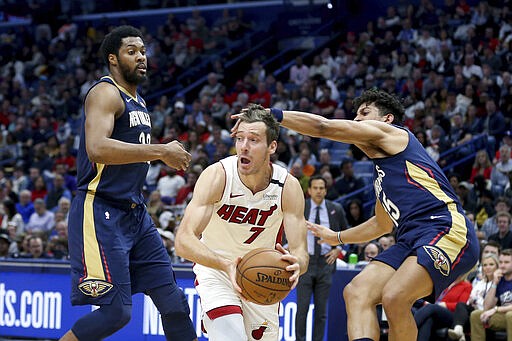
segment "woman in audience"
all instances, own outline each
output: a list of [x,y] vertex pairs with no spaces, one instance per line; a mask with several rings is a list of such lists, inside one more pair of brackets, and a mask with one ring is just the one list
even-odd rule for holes
[[493,277],[494,273],[499,267],[498,256],[492,253],[487,253],[482,255],[482,279],[476,277],[473,282],[472,290],[468,300],[465,303],[461,302],[457,303],[453,316],[453,327],[448,330],[448,335],[451,340],[465,341],[465,336],[464,331],[470,331],[469,316],[473,310],[483,310],[483,304],[486,293],[490,288],[493,282]]
[[422,306],[413,314],[418,328],[418,332],[417,341],[429,341],[433,330],[451,326],[453,322],[453,313],[457,304],[461,302],[467,302],[472,289],[472,284],[467,280],[468,272],[458,278],[447,288],[441,293],[434,304],[431,304],[425,301]]
[[491,173],[492,169],[492,164],[489,155],[485,149],[477,151],[471,173],[470,180],[471,183],[474,183],[475,177],[478,175],[482,175],[485,180],[490,180]]

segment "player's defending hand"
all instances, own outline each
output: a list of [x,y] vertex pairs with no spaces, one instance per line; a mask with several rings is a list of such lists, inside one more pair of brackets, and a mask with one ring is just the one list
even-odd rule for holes
[[291,289],[292,291],[297,285],[299,280],[300,272],[300,266],[298,262],[298,258],[295,256],[289,253],[289,251],[285,249],[284,248],[281,244],[277,243],[276,245],[276,249],[284,255],[280,258],[290,263],[292,265],[287,266],[286,269],[288,271],[293,272],[293,274],[289,279],[290,283],[292,284]]
[[306,226],[312,233],[312,234],[320,239],[317,243],[326,243],[330,245],[336,246],[340,244],[339,243],[337,237],[337,232],[334,231],[324,226],[312,223],[308,221],[306,221]]
[[[241,110],[240,113],[235,114],[231,114],[230,118],[232,119],[236,119],[237,121],[233,127],[231,129],[231,137],[235,137],[240,123],[241,122],[239,118],[243,115],[244,115],[247,110],[247,108],[245,108]],[[266,108],[265,110],[270,113],[270,109]]]
[[186,170],[190,163],[191,159],[191,155],[186,151],[181,143],[175,140],[170,142],[165,145],[165,149],[164,154],[161,159],[165,164],[169,166],[178,170]]

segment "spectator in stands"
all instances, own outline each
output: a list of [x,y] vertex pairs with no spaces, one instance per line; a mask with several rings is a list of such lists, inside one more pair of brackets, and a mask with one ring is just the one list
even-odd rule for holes
[[31,215],[29,220],[25,227],[26,232],[31,232],[39,231],[45,233],[49,233],[54,225],[54,213],[47,210],[45,202],[42,198],[39,198],[34,201],[34,206],[35,212]]
[[381,237],[377,240],[383,251],[384,251],[393,245],[392,240],[389,235],[390,234],[387,234]]
[[0,229],[4,229],[6,230],[9,224],[14,224],[16,227],[16,235],[21,234],[24,230],[24,223],[23,218],[20,213],[17,212],[16,207],[13,201],[9,199],[5,199],[2,204],[3,214],[1,218]]
[[264,81],[259,81],[261,82],[258,82],[257,90],[255,93],[251,94],[249,98],[249,102],[259,104],[263,106],[264,107],[270,107],[272,94],[268,90],[266,84]]
[[295,59],[295,63],[290,69],[289,78],[289,82],[299,87],[309,78],[309,67],[304,64],[303,65],[303,60],[301,56],[297,56]]
[[56,164],[55,167],[55,172],[56,176],[57,174],[61,175],[64,179],[64,185],[67,190],[69,190],[72,195],[75,195],[77,187],[77,184],[76,177],[70,174],[71,170],[69,169],[67,164]]
[[489,241],[494,240],[500,244],[502,250],[512,248],[512,233],[510,229],[512,220],[511,216],[509,212],[500,212],[496,214],[496,219],[498,230],[498,232],[489,236]]
[[186,204],[191,200],[195,186],[195,185],[203,167],[198,167],[194,166],[187,172],[186,177],[186,184],[181,187],[178,191],[176,198],[176,205]]
[[222,86],[222,84],[218,82],[218,75],[212,72],[208,74],[207,79],[207,84],[203,86],[199,93],[200,98],[206,95],[213,97],[217,94]]
[[320,173],[320,175],[325,179],[326,183],[326,190],[327,192],[325,198],[332,201],[337,200],[340,196],[335,187],[334,186],[334,180],[332,174],[327,170]]
[[48,192],[45,180],[42,176],[40,176],[35,179],[34,186],[34,188],[31,193],[31,200],[34,201],[37,199],[45,199]]
[[34,235],[29,237],[27,241],[28,249],[28,254],[22,255],[20,255],[20,258],[44,259],[53,259],[53,257],[47,253],[45,251],[46,246],[44,240],[43,242],[43,238],[37,235]]
[[382,246],[378,243],[373,241],[368,243],[363,247],[362,254],[359,258],[366,262],[369,262],[375,258],[379,253],[383,251]]
[[48,193],[45,198],[46,204],[47,209],[52,210],[58,206],[58,203],[61,198],[67,198],[70,200],[72,199],[72,195],[70,191],[65,187],[64,179],[62,175],[56,174],[53,180],[53,187]]
[[507,126],[505,118],[502,112],[497,108],[495,100],[489,97],[485,104],[485,109],[487,113],[487,116],[484,122],[484,132],[489,134],[490,143],[494,141],[499,142],[507,130]]
[[10,239],[8,235],[4,230],[0,230],[0,260],[5,259],[10,257],[9,248],[11,243]]
[[158,220],[158,218],[165,208],[164,207],[165,205],[161,198],[161,193],[157,190],[155,190],[150,193],[147,204],[147,210],[150,215],[155,222],[155,224]]
[[486,338],[486,327],[492,330],[505,330],[510,337],[512,332],[509,326],[512,326],[511,321],[512,315],[507,313],[512,309],[512,250],[502,250],[499,256],[499,269],[495,271],[491,285],[484,300],[483,309],[473,311],[470,316],[471,336],[471,341],[484,341]]
[[490,160],[489,155],[485,149],[481,149],[476,154],[474,163],[472,167],[470,179],[471,184],[475,182],[475,177],[478,175],[482,175],[485,180],[490,180],[492,169],[492,164]]
[[502,145],[499,149],[500,153],[500,157],[499,162],[496,163],[492,170],[490,179],[491,181],[492,191],[494,195],[498,196],[503,194],[505,188],[509,183],[509,172],[512,172],[512,161],[510,157],[511,149],[508,145]]
[[34,209],[34,205],[33,205],[31,197],[32,195],[30,190],[22,190],[20,193],[19,198],[20,196],[20,201],[16,204],[15,205],[17,212],[21,214],[24,224],[28,223],[30,217],[35,210]]
[[468,299],[466,302],[458,302],[453,313],[453,325],[448,331],[449,338],[453,340],[465,341],[465,332],[469,332],[470,327],[469,322],[469,317],[472,311],[477,310],[483,310],[484,299],[493,282],[494,272],[498,269],[499,265],[498,254],[486,254],[482,253],[481,265],[482,267],[482,278],[475,278],[472,283],[472,289]]
[[299,161],[295,161],[292,165],[289,171],[295,178],[297,178],[300,184],[303,191],[304,195],[306,195],[308,186],[309,179],[310,177],[304,174],[302,165]]
[[162,201],[167,204],[170,204],[174,203],[178,191],[185,183],[185,179],[180,175],[179,175],[175,169],[165,166],[164,167],[165,175],[158,180],[157,186],[157,190],[161,193],[162,197]]
[[[335,187],[340,195],[345,195],[356,191],[364,187],[364,181],[356,175],[354,174],[353,165],[353,160],[347,159],[342,161],[340,168],[341,170],[341,174],[339,178],[335,179]],[[363,200],[363,195],[362,193],[357,196],[358,199]]]
[[172,263],[178,263],[180,258],[176,256],[175,251],[174,243],[175,237],[174,233],[168,230],[163,230],[165,229],[158,228],[158,231],[162,239],[162,241],[167,252],[170,258]]
[[483,223],[480,230],[484,235],[487,240],[490,236],[499,232],[497,220],[497,214],[503,212],[510,212],[511,204],[507,198],[503,197],[498,197],[494,203],[494,210],[495,214],[487,218]]
[[417,341],[430,341],[432,330],[449,327],[453,324],[454,312],[457,304],[467,302],[472,290],[472,285],[467,279],[467,273],[458,278],[449,286],[445,289],[437,299],[433,305],[426,301],[425,301],[423,306],[414,312],[414,318],[418,327],[418,332]]

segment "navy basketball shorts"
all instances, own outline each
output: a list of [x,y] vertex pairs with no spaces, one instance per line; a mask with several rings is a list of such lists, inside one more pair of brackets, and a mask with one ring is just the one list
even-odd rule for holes
[[427,270],[434,284],[434,290],[432,297],[437,298],[442,292],[446,288],[459,277],[470,271],[476,265],[479,255],[479,245],[478,240],[474,232],[472,224],[468,224],[448,227],[445,224],[439,225],[422,226],[421,228],[411,229],[407,232],[397,237],[397,243],[374,258],[373,259],[387,264],[397,270],[407,257],[412,256],[417,256],[417,262]]
[[79,192],[73,200],[68,224],[72,282],[71,303],[75,305],[91,304],[95,305],[110,304],[114,296],[119,293],[124,304],[131,304],[131,298],[132,294],[167,285],[177,286],[169,257],[164,247],[160,236],[151,218],[143,205],[126,206],[110,202],[93,195]]

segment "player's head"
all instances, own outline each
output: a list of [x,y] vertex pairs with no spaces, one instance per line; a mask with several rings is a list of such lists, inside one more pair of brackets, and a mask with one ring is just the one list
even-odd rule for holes
[[260,105],[251,103],[250,102],[244,112],[244,115],[241,115],[240,118],[241,123],[246,123],[263,122],[266,127],[266,141],[269,146],[273,141],[277,141],[279,132],[279,124],[271,114]]
[[404,108],[401,102],[394,96],[384,91],[373,88],[363,92],[361,95],[354,100],[354,108],[356,111],[356,116],[354,120],[358,121],[367,120],[377,120],[398,125],[401,125],[404,114]]
[[243,115],[240,116],[240,123],[235,138],[235,145],[238,158],[238,165],[239,172],[246,175],[256,173],[270,162],[270,155],[274,153],[277,147],[277,141],[279,126],[274,117],[261,106],[253,104],[249,104]]
[[139,84],[146,80],[146,49],[144,45],[142,32],[132,26],[124,25],[114,29],[105,36],[100,48],[104,61],[111,72],[113,68],[118,68],[121,75],[128,83]]

